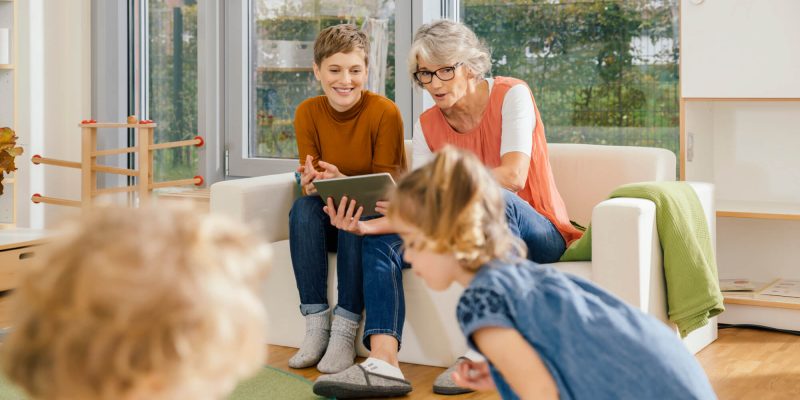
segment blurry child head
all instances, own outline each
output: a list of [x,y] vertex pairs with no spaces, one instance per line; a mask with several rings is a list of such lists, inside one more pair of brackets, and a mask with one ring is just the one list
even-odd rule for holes
[[365,33],[350,24],[342,24],[325,28],[318,34],[314,46],[314,63],[313,68],[315,77],[320,83],[324,93],[332,107],[338,112],[347,111],[360,101],[367,77],[369,46],[369,41]]
[[392,194],[388,215],[397,227],[404,242],[406,260],[413,265],[415,272],[423,277],[432,289],[444,290],[462,273],[472,274],[481,266],[492,260],[526,255],[524,244],[512,234],[507,225],[505,214],[505,205],[501,190],[489,171],[473,154],[451,146],[447,146],[438,152],[432,162],[412,172],[400,181]]
[[252,374],[265,360],[265,312],[257,294],[269,260],[269,248],[257,242],[247,230],[235,224],[185,210],[125,209],[99,209],[85,214],[80,222],[67,229],[66,235],[53,244],[23,279],[13,296],[15,316],[12,331],[3,345],[2,367],[6,375],[35,399],[219,399],[228,394],[239,380]]

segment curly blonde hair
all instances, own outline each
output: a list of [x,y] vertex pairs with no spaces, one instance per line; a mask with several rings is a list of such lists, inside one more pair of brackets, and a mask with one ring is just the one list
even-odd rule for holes
[[425,238],[423,246],[435,252],[453,254],[463,268],[474,270],[494,259],[506,259],[525,256],[526,250],[524,243],[513,235],[508,228],[505,212],[505,204],[500,188],[489,171],[474,154],[448,145],[439,151],[432,162],[412,172],[400,181],[392,193],[388,217],[403,221],[419,230]]
[[23,278],[12,299],[14,303],[13,329],[2,347],[2,368],[6,375],[36,399],[218,399],[229,393],[240,379],[250,375],[265,361],[266,314],[257,293],[269,262],[270,250],[241,226],[211,217],[200,217],[188,210],[124,209],[100,209],[85,214],[80,222],[67,229],[66,234],[54,243]]

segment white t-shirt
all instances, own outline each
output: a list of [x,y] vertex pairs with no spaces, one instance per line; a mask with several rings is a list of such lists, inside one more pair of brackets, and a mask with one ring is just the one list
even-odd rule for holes
[[[515,151],[523,153],[530,157],[533,138],[532,133],[536,123],[535,108],[530,92],[524,84],[517,84],[508,90],[504,98],[501,112],[502,118],[502,124],[500,156]],[[413,150],[412,169],[415,169],[431,161],[434,155],[427,144],[419,118],[413,126],[412,140]],[[490,94],[493,87],[493,78],[487,78]]]

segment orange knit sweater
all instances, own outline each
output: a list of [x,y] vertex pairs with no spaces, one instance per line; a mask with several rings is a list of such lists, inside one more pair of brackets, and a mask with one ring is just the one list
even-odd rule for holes
[[[517,84],[527,85],[524,81],[506,77],[495,77],[487,108],[478,126],[468,132],[460,133],[452,129],[438,106],[431,107],[421,115],[420,120],[428,147],[434,152],[448,144],[471,151],[479,157],[487,167],[494,168],[501,164],[500,148],[502,131],[502,105],[506,94],[511,87]],[[529,171],[525,186],[517,194],[541,214],[550,220],[559,231],[567,244],[581,237],[582,233],[571,225],[563,200],[556,187],[549,162],[544,127],[537,107],[535,111],[536,124],[532,133],[533,141]]]
[[333,164],[338,167],[340,172],[348,176],[384,172],[390,173],[396,178],[406,170],[403,125],[400,113],[397,107],[391,100],[365,90],[360,100],[350,109],[344,112],[339,112],[333,109],[325,96],[317,96],[304,101],[296,108],[294,124],[301,165],[305,162],[306,154],[313,156],[315,168],[319,160]]

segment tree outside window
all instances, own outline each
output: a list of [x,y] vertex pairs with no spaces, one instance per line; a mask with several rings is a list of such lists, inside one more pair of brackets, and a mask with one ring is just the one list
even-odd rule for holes
[[462,18],[490,47],[493,57],[493,75],[515,77],[527,81],[533,92],[543,120],[549,142],[563,142],[662,147],[679,153],[678,32],[678,0],[624,0],[602,1],[572,0],[553,1],[489,0],[461,0]]

